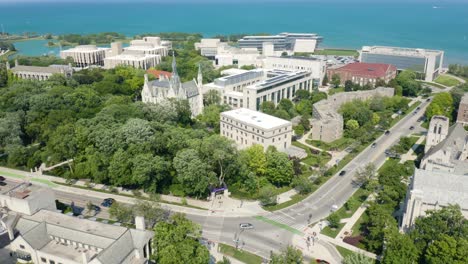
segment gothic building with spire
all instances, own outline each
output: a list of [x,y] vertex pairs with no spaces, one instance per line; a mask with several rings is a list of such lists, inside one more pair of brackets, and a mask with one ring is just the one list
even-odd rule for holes
[[145,73],[144,85],[141,94],[143,103],[160,103],[165,101],[170,98],[188,101],[191,109],[192,115],[194,117],[202,113],[203,109],[202,81],[203,79],[200,64],[199,67],[197,80],[194,79],[190,81],[182,83],[178,74],[176,62],[174,54],[173,53],[172,72],[172,76],[168,78],[162,74],[158,80],[150,81],[149,82],[148,77]]

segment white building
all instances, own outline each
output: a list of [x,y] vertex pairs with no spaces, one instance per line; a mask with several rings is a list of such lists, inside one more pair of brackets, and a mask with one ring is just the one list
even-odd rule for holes
[[182,100],[187,100],[190,106],[193,118],[203,112],[203,104],[202,81],[203,79],[201,69],[199,66],[198,76],[197,80],[194,80],[182,83],[178,75],[175,57],[173,57],[172,68],[173,71],[170,79],[160,77],[160,79],[152,81],[148,81],[148,77],[145,73],[144,85],[141,93],[142,101],[145,103],[160,103],[172,98]]
[[214,56],[214,66],[217,67],[235,65],[239,67],[252,65],[258,67],[262,66],[262,56],[260,52],[256,49],[242,49],[235,47],[229,45],[228,43],[220,42],[217,46],[216,54]]
[[323,38],[314,33],[281,33],[277,35],[261,36],[246,36],[239,40],[238,43],[240,48],[257,48],[260,52],[264,48],[263,43],[272,43],[274,51],[284,52],[306,52],[310,53],[314,52],[317,46],[322,40]]
[[71,77],[73,73],[73,69],[71,65],[51,65],[46,67],[40,66],[29,66],[19,65],[17,60],[15,60],[15,67],[11,68],[8,60],[6,63],[6,69],[11,71],[14,76],[21,79],[25,79],[40,80],[40,81],[47,80],[54,74],[58,74],[62,75],[66,77]]
[[104,59],[106,55],[106,51],[110,50],[110,48],[102,48],[95,45],[80,45],[69,49],[60,51],[60,58],[65,59],[71,57],[78,67],[87,67],[93,65],[104,66]]
[[202,38],[201,41],[194,44],[196,50],[200,50],[201,55],[204,56],[208,57],[212,57],[216,56],[218,48],[218,44],[222,41],[220,39],[208,38]]
[[286,151],[291,146],[292,128],[292,123],[288,121],[259,112],[244,108],[242,108],[220,113],[220,134],[225,137],[234,140],[240,149],[246,148],[256,144],[262,145],[266,151],[269,146],[273,146],[280,151]]
[[444,51],[438,50],[433,50],[409,48],[378,46],[363,46],[360,55],[360,61],[367,63],[381,63],[390,64],[396,66],[399,71],[406,70],[411,70],[424,75],[424,80],[430,82],[436,79],[441,72],[443,67]]
[[458,204],[461,208],[462,213],[466,219],[468,216],[468,176],[448,173],[440,171],[432,171],[416,169],[412,178],[407,195],[401,225],[402,230],[406,231],[410,230],[418,217],[422,217],[426,215],[426,211],[431,210],[437,210],[443,207],[450,205]]
[[311,77],[314,79],[313,84],[313,88],[320,86],[324,77],[326,73],[326,60],[321,58],[309,57],[286,56],[276,57],[270,56],[263,59],[263,68],[269,69],[273,69],[293,71],[307,71],[311,73]]
[[7,243],[7,247],[20,263],[77,264],[112,264],[116,263],[129,264],[140,264],[147,263],[152,253],[152,240],[154,233],[145,229],[144,218],[136,217],[135,221],[137,229],[131,229],[124,227],[102,223],[62,214],[56,210],[54,191],[50,189],[24,183],[15,185],[10,183],[2,189],[0,195],[0,237],[2,244]]
[[210,90],[217,90],[221,95],[223,103],[229,105],[234,108],[246,108],[257,111],[259,110],[262,103],[268,101],[278,104],[280,100],[285,98],[291,100],[295,97],[296,91],[301,89],[309,91],[312,91],[313,79],[310,72],[304,71],[265,70],[261,69],[256,69],[233,75],[223,77],[215,79],[213,83],[210,83],[203,86],[203,92],[206,93]]

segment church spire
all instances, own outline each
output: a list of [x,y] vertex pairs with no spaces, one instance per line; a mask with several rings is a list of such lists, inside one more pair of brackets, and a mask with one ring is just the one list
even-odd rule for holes
[[175,53],[174,49],[172,53],[173,58],[172,65],[172,75],[174,76],[178,76],[177,69],[175,54]]

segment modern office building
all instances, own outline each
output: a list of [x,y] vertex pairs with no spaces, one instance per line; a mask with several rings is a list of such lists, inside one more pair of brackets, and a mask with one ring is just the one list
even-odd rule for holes
[[367,63],[381,63],[395,65],[399,71],[406,70],[412,70],[423,75],[422,79],[430,82],[436,79],[441,72],[443,66],[444,52],[439,50],[433,50],[409,48],[378,46],[364,46],[360,53],[360,61]]
[[336,73],[340,78],[341,84],[344,85],[346,81],[351,81],[362,86],[368,84],[374,86],[379,79],[384,81],[387,83],[391,80],[395,78],[397,74],[397,68],[394,66],[389,64],[375,63],[363,63],[355,62],[357,63],[352,63],[341,66],[328,68],[327,75],[330,79]]
[[319,58],[312,57],[290,56],[268,56],[262,60],[263,62],[263,68],[268,69],[284,70],[293,71],[306,71],[310,72],[313,79],[313,88],[318,88],[321,84],[324,77],[326,73],[326,60]]
[[305,52],[314,52],[317,46],[322,40],[324,38],[313,33],[281,33],[277,35],[261,36],[246,36],[239,40],[238,44],[240,48],[255,48],[260,51],[264,48],[263,44],[267,42],[268,43],[272,43],[275,51]]
[[9,62],[6,62],[6,69],[11,71],[16,78],[38,80],[43,81],[49,79],[52,75],[57,74],[62,75],[66,77],[71,77],[73,73],[73,69],[71,65],[51,65],[46,67],[38,66],[29,66],[19,65],[18,60],[15,60],[15,67],[11,68]]
[[144,85],[141,94],[143,103],[161,103],[171,98],[183,100],[187,100],[190,106],[193,118],[203,112],[203,105],[202,82],[203,79],[201,69],[199,66],[198,76],[197,80],[194,80],[182,83],[178,75],[175,57],[173,54],[172,71],[170,78],[166,78],[165,75],[160,75],[158,80],[149,81],[147,76],[145,73]]
[[206,93],[210,90],[218,90],[221,96],[223,103],[227,104],[234,108],[247,108],[256,111],[260,110],[260,105],[267,100],[277,104],[284,98],[291,100],[295,97],[296,91],[302,89],[312,92],[312,87],[313,79],[310,72],[304,71],[267,70],[259,69],[255,69],[249,71],[233,75],[218,78],[212,83],[207,84],[203,86],[203,92]]
[[103,66],[104,64],[104,59],[106,56],[106,52],[111,48],[106,48],[98,47],[95,45],[80,45],[69,49],[60,51],[60,58],[65,59],[71,57],[75,63],[77,67],[88,67],[92,65]]
[[273,146],[280,151],[285,151],[291,146],[292,128],[292,123],[288,121],[259,112],[244,108],[240,108],[220,113],[220,134],[225,137],[234,140],[240,149],[246,148],[256,144],[262,145],[266,151],[269,146]]
[[136,230],[116,225],[112,225],[63,214],[56,209],[54,192],[50,189],[24,183],[16,184],[9,184],[0,190],[0,238],[2,246],[6,245],[11,254],[17,258],[20,263],[74,264],[110,264],[119,263],[126,264],[147,263],[152,253],[152,240],[155,232],[145,230],[144,217],[135,217]]
[[462,98],[459,105],[457,117],[457,123],[460,123],[464,125],[468,125],[468,94],[465,94]]
[[394,95],[394,88],[384,87],[379,87],[372,90],[338,93],[328,97],[328,99],[317,102],[313,106],[313,119],[311,120],[312,126],[312,140],[320,140],[326,142],[331,142],[341,138],[343,134],[343,116],[337,112],[343,104],[349,102],[356,100],[369,100],[375,97],[390,97]]
[[428,210],[437,210],[450,205],[459,205],[464,218],[468,218],[468,176],[448,173],[441,171],[432,171],[416,169],[413,176],[412,175],[403,210],[403,215],[400,228],[404,231],[410,231],[417,218],[425,216]]

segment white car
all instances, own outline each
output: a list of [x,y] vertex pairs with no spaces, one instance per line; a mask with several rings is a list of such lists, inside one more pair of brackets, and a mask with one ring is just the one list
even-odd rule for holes
[[253,229],[254,227],[252,224],[248,223],[241,223],[240,225],[239,223],[239,228],[242,229]]
[[333,212],[337,211],[339,209],[338,206],[339,205],[334,204],[333,206],[332,204],[331,211]]

